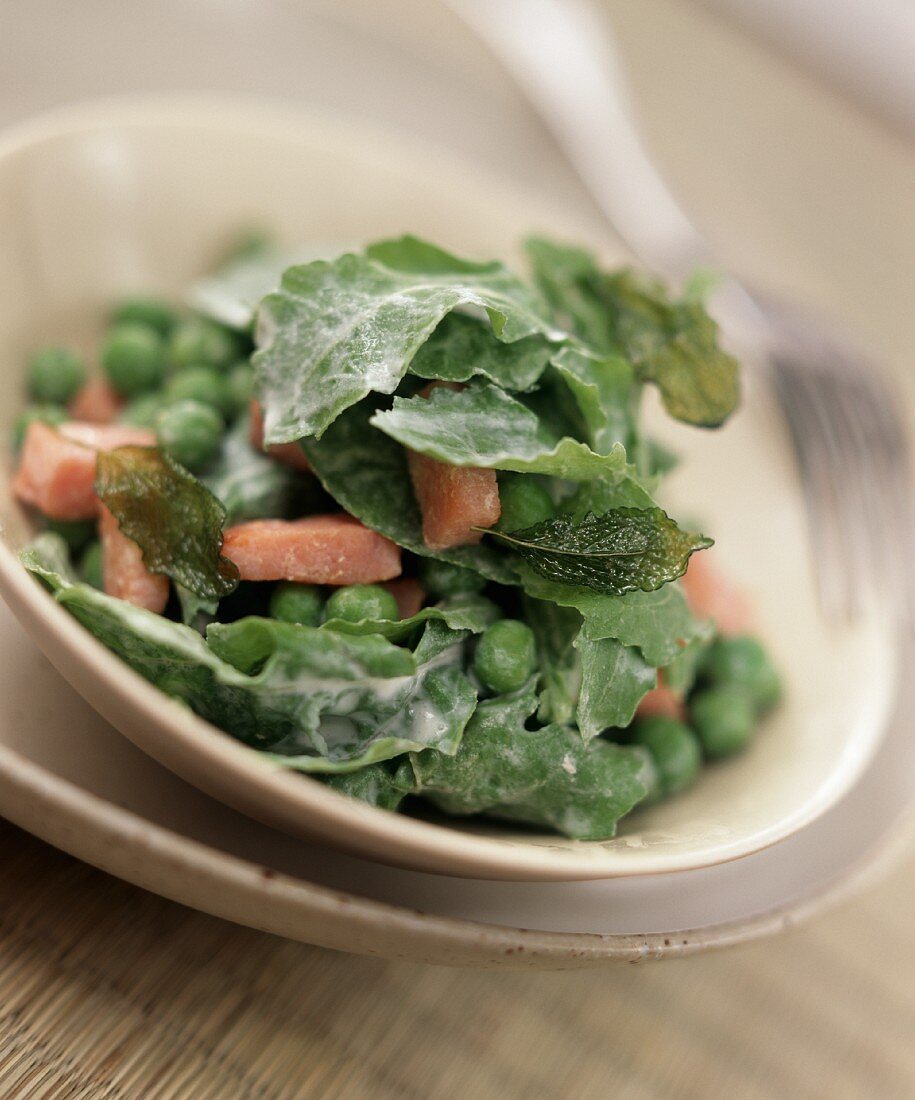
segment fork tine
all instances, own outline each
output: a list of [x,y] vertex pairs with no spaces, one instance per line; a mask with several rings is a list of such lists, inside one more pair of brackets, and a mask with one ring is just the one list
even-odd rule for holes
[[822,609],[832,617],[853,618],[868,606],[880,606],[915,630],[915,581],[909,562],[915,526],[905,431],[888,390],[879,378],[867,374],[845,355],[821,344],[798,357],[786,353],[774,358],[774,386],[791,432],[798,459],[815,554],[816,571]]

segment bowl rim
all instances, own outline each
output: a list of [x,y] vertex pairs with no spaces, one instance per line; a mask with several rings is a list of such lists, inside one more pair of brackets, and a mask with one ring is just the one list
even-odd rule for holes
[[[306,775],[282,769],[160,692],[101,644],[58,604],[25,572],[0,529],[0,592],[61,672],[90,703],[145,752],[214,797],[272,826],[319,838],[329,844],[375,860],[439,874],[524,881],[563,881],[655,874],[708,867],[750,855],[785,839],[833,805],[860,771],[860,766],[847,782],[822,786],[802,807],[748,838],[712,844],[691,853],[653,854],[650,865],[622,866],[618,849],[607,851],[595,841],[550,845],[506,838],[492,838],[400,815],[353,801]],[[417,146],[378,127],[323,117],[309,108],[246,97],[205,94],[156,94],[92,100],[55,109],[13,125],[0,135],[0,162],[46,142],[100,129],[188,128],[268,130],[298,141],[319,139],[349,156],[355,135],[376,154],[394,162]],[[520,194],[535,210],[545,205],[511,184],[475,169],[475,184],[517,203]],[[466,169],[466,162],[444,149],[438,162],[445,172]],[[144,733],[124,729],[119,717],[132,708]],[[255,786],[262,798],[249,796]]]

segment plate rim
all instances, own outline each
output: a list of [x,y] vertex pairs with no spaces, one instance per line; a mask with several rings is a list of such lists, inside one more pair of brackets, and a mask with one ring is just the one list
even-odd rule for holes
[[889,871],[915,841],[915,800],[911,800],[872,848],[818,890],[749,918],[689,930],[642,934],[551,932],[435,915],[319,885],[220,850],[155,823],[46,769],[5,745],[0,745],[0,806],[6,818],[33,835],[104,872],[180,904],[238,924],[331,950],[438,965],[523,969],[572,969],[614,962],[637,962],[686,956],[754,941],[792,928],[853,895]]
[[[556,847],[492,838],[408,818],[349,800],[307,777],[269,766],[257,753],[163,695],[91,636],[26,574],[5,538],[0,537],[0,589],[16,616],[63,675],[89,703],[144,752],[220,801],[284,831],[319,838],[336,847],[385,862],[439,874],[523,881],[567,881],[650,875],[708,867],[750,855],[785,839],[834,805],[862,770],[869,758],[862,745],[862,761],[843,783],[825,784],[799,811],[741,841],[721,843],[690,854],[654,856],[649,866],[623,866],[617,854],[603,854],[593,848]],[[364,134],[373,155],[394,163],[408,156],[402,149],[430,149],[430,143],[413,143],[383,128],[336,120],[303,106],[277,104],[255,98],[206,94],[157,94],[89,100],[44,112],[17,124],[0,134],[0,159],[55,137],[101,128],[161,125],[205,126],[225,130],[249,125],[253,119],[294,134],[299,141],[316,141],[349,151],[353,133]],[[503,179],[476,170],[475,185],[527,202],[533,211],[546,205]],[[467,165],[463,159],[446,151],[436,165]],[[250,797],[250,788],[260,789],[260,797]]]

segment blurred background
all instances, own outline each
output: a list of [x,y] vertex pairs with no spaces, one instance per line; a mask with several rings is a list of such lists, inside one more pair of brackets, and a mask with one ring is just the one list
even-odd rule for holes
[[[577,974],[479,974],[344,957],[240,929],[119,884],[6,826],[0,888],[8,934],[0,943],[1,965],[26,968],[29,981],[69,1008],[0,1025],[0,1061],[28,1056],[36,1067],[35,1096],[467,1097],[906,1097],[914,1094],[915,942],[910,925],[915,867],[911,860],[879,888],[798,932],[716,956]],[[911,0],[596,0],[614,34],[645,140],[676,193],[728,267],[837,316],[915,398],[915,6]],[[143,91],[206,90],[289,100],[418,139],[431,159],[441,148],[542,198],[605,236],[602,220],[523,96],[492,56],[445,4],[428,0],[0,0],[0,124],[7,125],[50,106],[92,97]],[[94,1065],[91,1035],[78,1024],[84,1009],[97,1021],[127,1012],[138,1021],[128,1058],[113,1068]],[[79,904],[83,920],[68,941],[49,923],[55,913]],[[26,867],[33,889],[21,892]]]

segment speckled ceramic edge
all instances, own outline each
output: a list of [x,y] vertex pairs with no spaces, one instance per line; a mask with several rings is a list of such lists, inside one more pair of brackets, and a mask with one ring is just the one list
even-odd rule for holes
[[693,930],[643,935],[552,933],[439,917],[329,889],[229,855],[151,823],[52,774],[5,747],[0,747],[0,803],[6,818],[49,843],[109,873],[182,904],[243,925],[321,947],[367,955],[441,965],[541,969],[580,968],[606,962],[633,962],[689,955],[765,937],[794,926],[844,898],[885,872],[915,839],[915,807],[910,805],[872,850],[820,892],[750,919]]

